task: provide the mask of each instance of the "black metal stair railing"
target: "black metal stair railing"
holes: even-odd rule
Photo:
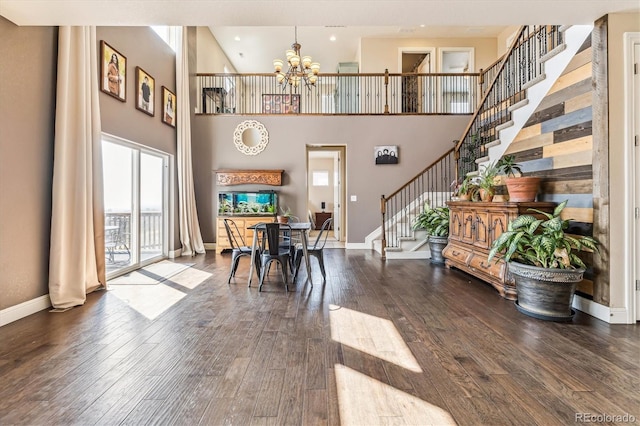
[[[524,26],[519,31],[508,51],[498,66],[492,66],[489,74],[484,72],[483,77],[494,76],[489,83],[481,80],[481,85],[486,85],[486,90],[474,115],[455,148],[457,161],[457,176],[463,177],[470,173],[477,171],[477,160],[485,158],[488,154],[488,145],[498,139],[497,127],[510,121],[511,117],[510,107],[526,98],[526,88],[544,74],[542,57],[563,43],[563,33],[559,30],[559,26]]]
[[[411,238],[413,234],[412,221],[417,215],[424,211],[425,202],[432,207],[443,206],[451,198],[451,184],[456,177],[454,149],[452,148],[408,182],[388,196],[381,195],[381,217],[382,221],[381,230],[381,248],[382,258],[386,259],[387,250],[399,249],[403,238]]]

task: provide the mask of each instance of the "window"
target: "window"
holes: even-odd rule
[[[177,30],[181,27],[173,26],[151,26],[152,29],[172,48],[175,53],[177,45]]]
[[[312,174],[312,185],[315,186],[329,186],[329,172],[325,170],[326,171],[313,171]]]

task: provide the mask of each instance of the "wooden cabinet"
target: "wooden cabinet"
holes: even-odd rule
[[[226,249],[232,249],[227,235],[224,223],[224,219],[232,219],[236,224],[241,237],[243,238],[246,245],[251,247],[253,239],[253,230],[248,228],[258,223],[263,222],[267,223],[274,222],[274,216],[219,216],[217,219],[217,228],[216,253],[220,253]]]
[[[332,217],[332,213],[328,212],[316,212],[315,215],[315,229],[319,231],[322,227],[322,226],[326,220]]]
[[[552,212],[556,203],[539,202],[523,203],[507,203],[453,201],[447,203],[450,209],[450,231],[449,242],[443,251],[446,267],[455,267],[490,283],[497,289],[501,296],[511,300],[516,298],[515,284],[512,278],[508,276],[505,262],[501,259],[486,261],[492,244],[507,228],[509,221],[522,214],[532,214],[540,216],[527,209],[533,208],[547,212]]]

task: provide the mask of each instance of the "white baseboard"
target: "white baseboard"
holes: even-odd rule
[[[588,314],[596,318],[609,323],[622,324],[627,323],[627,312],[625,308],[610,308],[575,294],[573,302],[573,308]]]
[[[204,243],[204,246],[205,250],[214,251],[216,248],[216,243]]]
[[[48,294],[39,297],[2,310],[0,310],[0,327],[43,310],[47,309],[52,306],[49,295]]]
[[[168,256],[170,259],[174,259],[181,256],[182,249],[180,248],[178,249],[169,251]]]
[[[345,249],[349,250],[354,249],[372,249],[372,248],[371,244],[365,243],[346,243],[345,245]]]

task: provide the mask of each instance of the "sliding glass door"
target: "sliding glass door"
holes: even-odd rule
[[[105,135],[103,139],[103,163],[105,218],[105,248],[107,275],[110,278],[167,256],[168,202],[168,155],[147,148],[142,146]]]

